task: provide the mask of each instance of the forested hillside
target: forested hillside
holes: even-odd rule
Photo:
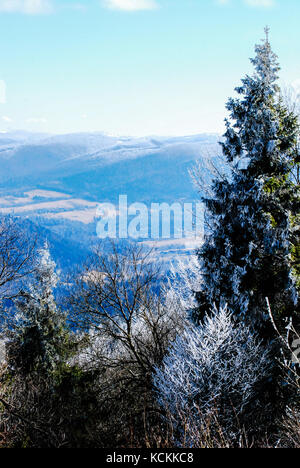
[[[148,139],[139,141],[94,135],[62,137],[37,136],[35,143],[27,144],[24,135],[1,137],[1,180],[5,187],[1,197],[0,245],[1,362],[0,367],[0,446],[7,448],[283,448],[300,448],[300,378],[299,345],[300,341],[299,276],[300,246],[299,124],[296,101],[286,99],[278,86],[279,64],[267,36],[255,49],[251,74],[246,76],[227,105],[226,133],[221,141],[222,159],[218,159],[215,136],[173,140]],[[76,241],[79,226],[89,223],[88,213],[97,201],[114,200],[120,192],[143,201],[201,198],[206,210],[203,241],[166,273],[159,256],[138,242],[98,241],[91,229]],[[188,166],[201,160],[193,176],[199,194],[188,177]],[[76,230],[69,224],[55,224],[66,216],[79,223]],[[204,179],[209,186],[202,193]]]

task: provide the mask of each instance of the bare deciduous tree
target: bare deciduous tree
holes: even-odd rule
[[[4,218],[0,219],[0,300],[17,294],[17,284],[34,270],[34,264],[36,241],[36,237],[32,236],[24,229],[22,229],[20,223],[16,223],[12,218]]]
[[[240,437],[241,433],[237,422],[249,415],[249,407],[251,402],[251,412],[258,411],[254,402],[257,398],[258,389],[269,377],[272,364],[269,353],[244,324],[235,323],[231,313],[225,308],[218,310],[214,310],[211,317],[207,316],[202,324],[198,327],[187,327],[183,333],[176,339],[165,358],[161,367],[156,368],[154,380],[160,405],[170,414],[181,436],[187,437],[183,415],[188,415],[190,427],[199,427],[208,421],[217,412],[220,424],[222,424],[224,433],[227,431],[232,434],[232,439]]]
[[[86,265],[77,282],[77,287],[71,298],[73,317],[77,325],[90,329],[93,346],[93,353],[97,347],[97,359],[109,366],[114,367],[133,365],[138,367],[141,372],[145,373],[152,372],[153,365],[161,361],[171,338],[175,336],[180,324],[179,310],[174,310],[170,312],[157,292],[159,275],[159,267],[153,263],[150,252],[145,252],[142,246],[129,246],[119,254],[116,246],[112,244],[112,252],[108,255],[98,249]]]
[[[153,397],[152,386],[153,367],[161,363],[170,341],[174,339],[184,320],[178,301],[172,301],[170,297],[166,300],[158,294],[159,267],[153,261],[153,256],[139,245],[129,246],[120,253],[115,245],[112,245],[109,255],[98,249],[88,262],[78,279],[75,289],[71,295],[71,306],[73,319],[76,326],[89,331],[88,336],[89,344],[81,353],[77,359],[80,366],[85,369],[98,371],[100,376],[99,396],[101,411],[99,418],[99,431],[108,446],[113,439],[115,444],[139,444],[135,441],[127,442],[132,434],[142,434],[156,425],[159,409]]]

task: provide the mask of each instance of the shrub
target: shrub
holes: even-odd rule
[[[240,432],[241,426],[259,407],[258,395],[262,385],[267,380],[271,367],[269,353],[244,324],[235,323],[231,314],[226,307],[218,311],[214,310],[211,316],[207,316],[198,328],[186,327],[182,335],[177,337],[163,361],[163,365],[155,369],[154,380],[159,404],[169,413],[181,438],[184,431],[181,414],[189,414],[190,419],[198,420],[200,426],[203,421],[217,413],[220,425],[225,432],[230,434],[235,438]]]

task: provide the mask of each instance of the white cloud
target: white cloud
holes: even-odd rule
[[[0,12],[11,13],[20,13],[32,15],[39,14],[44,14],[51,13],[53,10],[52,0],[0,0]]]
[[[8,123],[14,122],[13,121],[13,119],[9,118],[11,117],[6,116],[2,116],[2,120]]]
[[[103,5],[107,7],[107,8],[119,10],[130,11],[146,10],[150,10],[154,9],[158,7],[158,5],[155,0],[102,0]]]
[[[6,84],[4,80],[0,80],[0,104],[2,104],[6,103]]]

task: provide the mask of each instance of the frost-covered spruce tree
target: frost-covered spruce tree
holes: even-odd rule
[[[204,243],[198,253],[203,275],[203,282],[197,296],[199,306],[194,313],[194,319],[198,322],[215,303],[217,306],[226,304],[240,318],[260,332],[262,337],[268,339],[272,338],[272,329],[269,325],[265,297],[269,298],[272,310],[278,324],[284,325],[286,317],[299,315],[299,276],[299,268],[299,208],[299,185],[293,181],[292,175],[295,168],[297,155],[296,146],[299,129],[297,117],[283,105],[277,84],[279,68],[276,55],[272,51],[266,30],[266,38],[261,45],[256,46],[256,56],[252,61],[255,71],[253,76],[246,76],[242,81],[242,85],[236,89],[240,98],[228,100],[227,108],[231,116],[226,122],[227,129],[222,147],[225,156],[232,167],[231,178],[214,181],[212,198],[204,200],[207,210],[208,227]]]
[[[57,307],[53,293],[58,281],[58,277],[55,271],[56,266],[51,258],[47,244],[39,251],[34,273],[27,290],[22,292],[22,297],[16,301],[16,322],[8,344],[8,352],[9,362],[13,368],[19,372],[26,374],[33,372],[46,373],[51,373],[59,363],[66,356],[68,348],[68,334],[66,330],[66,317]]]

